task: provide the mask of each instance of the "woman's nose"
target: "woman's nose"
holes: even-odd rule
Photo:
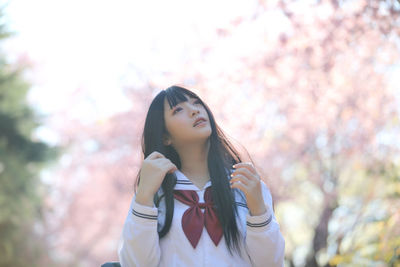
[[[192,116],[196,114],[197,113],[199,113],[199,110],[197,108],[193,108],[192,110],[192,114],[191,112]]]
[[[200,112],[198,107],[194,105],[193,104],[190,108],[191,113],[192,117],[193,115]]]

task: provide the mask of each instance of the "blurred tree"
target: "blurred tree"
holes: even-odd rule
[[[45,191],[38,178],[38,173],[43,166],[58,155],[59,151],[56,147],[50,147],[45,143],[33,140],[32,134],[35,128],[39,126],[38,117],[33,110],[26,102],[26,94],[30,86],[22,77],[25,66],[8,65],[6,55],[0,51],[0,266],[51,266],[51,260],[48,256],[45,239],[43,238],[42,203]],[[4,40],[12,34],[7,31],[3,16],[3,9],[0,9],[0,41]]]
[[[341,185],[339,190],[340,194],[339,200],[340,206],[335,212],[333,221],[331,234],[328,247],[335,248],[336,254],[329,262],[333,265],[340,264],[340,266],[400,266],[400,229],[398,226],[400,222],[400,164],[387,159],[384,161],[376,159],[373,165],[366,167],[361,165],[360,162],[356,162],[346,171],[342,178],[343,180],[347,180],[347,183]]]
[[[314,3],[289,1],[280,1],[279,5],[295,30],[288,33],[282,33],[276,41],[282,46],[275,50],[269,50],[260,60],[248,59],[254,70],[250,79],[254,82],[253,88],[267,86],[264,98],[278,105],[277,112],[285,122],[285,126],[274,134],[273,145],[276,149],[273,153],[279,154],[287,160],[282,160],[282,174],[286,177],[294,177],[283,187],[286,193],[292,199],[306,198],[305,202],[296,207],[304,210],[303,224],[313,228],[309,245],[294,242],[295,246],[308,248],[308,257],[304,266],[327,266],[346,262],[357,265],[357,259],[361,258],[369,264],[379,263],[383,264],[396,254],[397,243],[393,242],[388,244],[386,257],[381,249],[382,241],[376,248],[374,253],[358,255],[358,249],[351,248],[352,254],[347,254],[346,258],[336,257],[334,261],[328,261],[334,255],[340,255],[343,250],[341,240],[334,238],[346,228],[328,227],[337,223],[334,214],[345,210],[348,203],[343,200],[341,190],[350,187],[354,189],[360,187],[361,191],[353,190],[352,200],[366,209],[376,203],[372,196],[363,198],[361,192],[370,191],[373,196],[377,189],[373,183],[368,185],[369,175],[361,175],[361,184],[352,183],[357,167],[363,170],[376,166],[384,166],[381,161],[374,160],[377,155],[389,162],[396,156],[396,146],[381,144],[381,134],[393,131],[398,132],[399,126],[397,105],[393,89],[388,85],[386,74],[395,66],[399,59],[398,30],[400,7],[398,1],[365,1],[361,0],[350,3],[346,1],[318,1]],[[384,174],[374,177],[375,183],[381,182],[384,188],[390,188],[391,184]],[[398,207],[398,199],[386,197],[378,194],[381,201]],[[372,221],[365,221],[362,216],[354,219],[354,224],[360,227]],[[264,0],[265,7],[271,8],[275,4]],[[381,228],[382,232],[390,233],[391,228]],[[392,221],[398,221],[395,215]],[[287,257],[294,258],[294,253]],[[261,108],[257,114],[263,113]],[[306,6],[309,12],[304,12]],[[289,240],[297,239],[292,236]],[[352,217],[350,211],[347,216]],[[338,259],[347,259],[342,262]]]

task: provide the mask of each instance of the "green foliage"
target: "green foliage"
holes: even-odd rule
[[[341,207],[346,209],[349,213],[343,214],[342,218],[346,217],[351,219],[349,220],[341,219],[341,229],[345,229],[341,235],[340,238],[336,237],[336,243],[339,239],[339,252],[328,262],[333,266],[339,264],[343,266],[400,266],[400,230],[399,226],[400,220],[399,214],[400,202],[400,165],[386,160],[383,162],[377,161],[370,167],[358,166],[353,166],[350,174],[351,180],[347,177],[348,182],[345,187],[341,188]]]
[[[22,79],[23,68],[8,65],[4,53],[0,53],[0,256],[0,266],[37,266],[50,263],[47,254],[45,240],[36,229],[42,224],[41,211],[44,190],[38,177],[39,170],[59,154],[59,148],[50,147],[45,143],[32,140],[31,134],[39,124],[38,117],[25,101],[30,85]],[[3,23],[0,27],[0,41],[9,36]],[[0,10],[0,18],[2,13]]]

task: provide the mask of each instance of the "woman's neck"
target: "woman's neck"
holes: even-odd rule
[[[209,142],[207,141],[206,145],[202,144],[194,144],[182,146],[183,147],[176,149],[179,155],[181,160],[181,172],[185,174],[192,182],[200,188],[202,184],[203,186],[210,179],[209,174],[207,158],[208,160]]]

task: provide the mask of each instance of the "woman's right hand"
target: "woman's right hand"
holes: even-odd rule
[[[160,187],[164,178],[167,173],[172,173],[178,169],[175,164],[174,164],[162,154],[156,151],[155,151],[150,154],[143,160],[140,172],[140,180],[137,191],[136,196],[136,203],[140,204],[153,207],[153,197]]]

